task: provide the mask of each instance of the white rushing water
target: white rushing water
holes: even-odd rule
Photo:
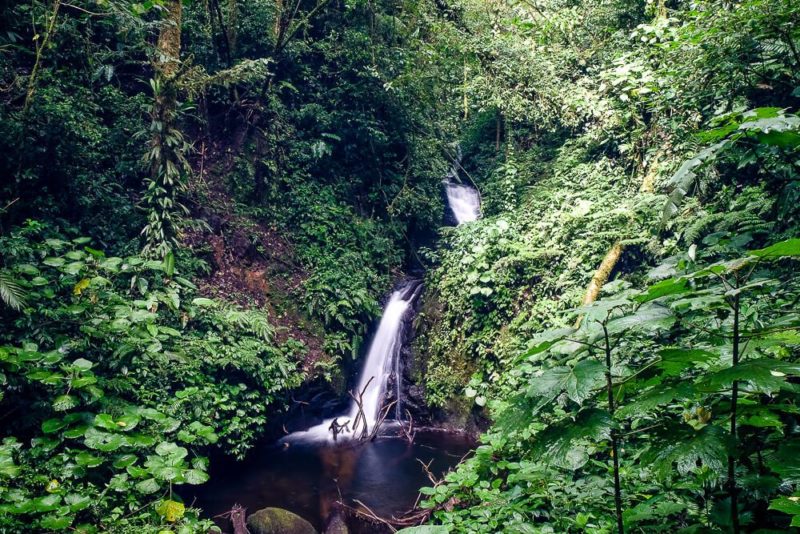
[[[456,152],[452,166],[443,182],[446,193],[448,205],[454,215],[457,225],[476,220],[480,217],[480,196],[478,190],[467,185],[462,184],[459,175],[458,170],[461,165],[462,154],[460,146],[456,146]]]
[[[445,181],[445,187],[449,206],[454,214],[457,224],[461,224],[476,220],[480,215],[480,198],[477,190],[469,186],[455,183],[451,181]]]
[[[413,281],[393,292],[386,306],[371,344],[354,393],[358,395],[362,393],[363,419],[356,429],[356,436],[362,435],[365,420],[367,427],[367,434],[371,434],[380,417],[388,381],[394,372],[396,376],[396,389],[399,397],[402,378],[400,374],[399,356],[405,316],[422,287],[419,281]],[[328,419],[305,431],[295,432],[282,439],[287,442],[298,441],[333,441],[333,434],[330,428],[335,419],[338,425],[349,425],[338,434],[338,440],[346,440],[353,437],[353,426],[359,413],[359,408],[356,402],[351,400],[348,413],[335,418]]]

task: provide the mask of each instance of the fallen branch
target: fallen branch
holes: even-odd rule
[[[407,408],[406,413],[408,420],[408,430],[405,426],[402,421],[399,421],[400,427],[406,439],[409,444],[413,444],[416,434],[416,430],[414,429],[414,425],[413,416]]]
[[[362,436],[358,439],[363,439],[367,437],[368,433],[368,425],[363,407],[363,396],[370,384],[374,378],[373,375],[367,382],[362,390],[358,395],[359,396],[354,395],[352,391],[348,392],[349,395],[357,405],[358,409],[356,416],[353,422],[352,431],[353,435],[355,438],[358,427],[363,423],[364,428],[362,431]]]
[[[371,441],[376,437],[379,430],[387,416],[391,408],[395,405],[397,401],[396,400],[391,402],[385,406],[381,415],[376,422],[373,428],[373,430],[369,437],[369,441]]]
[[[250,533],[246,526],[246,508],[237,503],[227,512],[215,516],[215,518],[222,518],[229,519],[233,528],[234,534],[250,534]]]
[[[612,246],[607,253],[593,276],[587,289],[582,303],[582,307],[593,303],[598,297],[603,286],[607,281],[620,258],[623,251],[623,245],[618,240]],[[583,318],[581,314],[576,321],[574,327],[579,328]]]
[[[381,523],[387,526],[392,532],[396,532],[397,528],[391,522],[380,517],[371,510],[366,504],[359,500],[355,498],[354,502],[365,509],[366,513],[362,511],[355,509],[356,513],[361,515],[376,522]]]

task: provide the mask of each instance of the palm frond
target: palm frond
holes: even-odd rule
[[[13,277],[9,271],[0,269],[0,300],[7,306],[15,310],[19,310],[25,306],[25,293],[23,289]]]

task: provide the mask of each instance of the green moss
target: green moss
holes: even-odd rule
[[[289,511],[279,508],[274,508],[270,507],[259,510],[247,518],[247,527],[251,534],[317,534],[317,532],[309,522],[297,515]]]

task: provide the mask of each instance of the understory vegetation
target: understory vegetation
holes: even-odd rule
[[[800,525],[797,485],[798,290],[798,116],[797,9],[787,2],[758,0],[728,3],[522,2],[491,10],[464,1],[458,19],[473,73],[464,91],[472,117],[462,135],[462,176],[474,181],[482,192],[484,218],[444,232],[442,246],[428,253],[435,266],[429,270],[423,333],[416,347],[426,360],[420,373],[429,402],[446,413],[487,412],[493,422],[474,455],[436,487],[424,489],[426,506],[444,532],[781,532]],[[473,38],[480,24],[496,28],[492,37]]]
[[[208,532],[218,528],[184,496],[209,480],[209,457],[243,458],[266,436],[279,435],[285,412],[304,401],[306,388],[342,395],[386,293],[399,278],[424,271],[425,289],[415,322],[413,378],[437,425],[483,430],[477,450],[436,485],[422,490],[419,533],[778,532],[800,528],[800,276],[800,9],[793,0],[202,0],[33,0],[0,4],[0,414],[0,532]],[[441,181],[451,168],[454,178],[480,190],[480,219],[449,228]]]
[[[300,387],[311,382],[333,382],[340,391],[384,296],[405,263],[413,236],[431,233],[441,220],[443,205],[437,189],[447,163],[437,142],[443,132],[431,120],[449,88],[421,75],[432,61],[419,52],[436,16],[427,3],[304,1],[211,2],[34,0],[0,6],[0,140],[5,148],[0,164],[0,369],[2,436],[0,455],[0,531],[204,532],[216,527],[180,497],[208,480],[208,456],[224,454],[240,459],[273,427]]]

